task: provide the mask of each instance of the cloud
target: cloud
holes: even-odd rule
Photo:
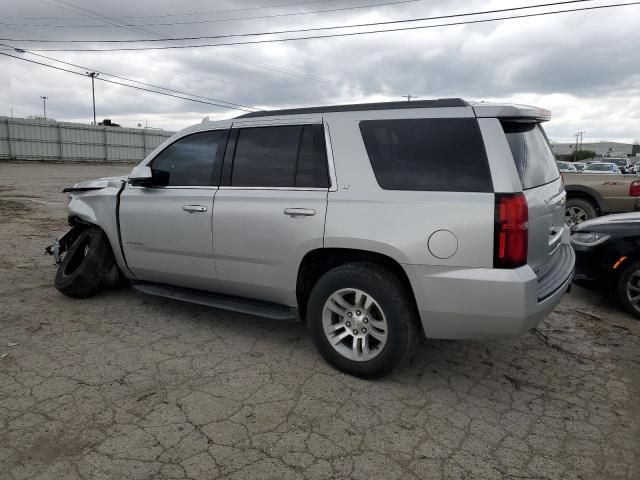
[[[570,140],[574,131],[586,130],[585,140],[613,139],[630,141],[640,136],[640,48],[640,6],[479,24],[320,40],[228,47],[140,52],[88,53],[53,53],[49,56],[130,78],[215,99],[266,108],[273,108],[400,99],[408,93],[424,98],[458,96],[472,100],[497,100],[529,103],[551,109],[555,117],[546,127],[550,137],[558,141]],[[151,38],[155,36],[195,36],[372,22],[514,6],[514,1],[471,1],[448,3],[423,0],[391,6],[319,14],[184,25],[117,28],[103,17],[146,16],[121,20],[130,23],[165,23],[258,16],[363,5],[374,0],[345,1],[323,0],[294,6],[200,14],[194,12],[255,7],[295,2],[270,0],[223,1],[213,4],[192,0],[177,2],[145,0],[128,4],[91,0],[76,4],[104,16],[97,19],[53,1],[44,3],[33,0],[13,4],[3,12],[6,23],[84,25],[104,25],[98,28],[0,27],[3,37],[76,39],[93,38]],[[39,114],[41,107],[39,95],[49,95],[48,113],[59,120],[89,121],[92,115],[90,80],[4,57],[0,61],[4,72],[0,80],[0,103],[7,114],[11,105],[16,115]],[[156,95],[96,81],[96,106],[100,119],[106,117],[124,125],[143,123],[168,129],[178,129],[200,121],[202,117],[227,118],[243,113]],[[54,19],[18,19],[9,17],[59,17]]]

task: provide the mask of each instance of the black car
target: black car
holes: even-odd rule
[[[576,270],[574,281],[578,285],[612,295],[628,311],[640,319],[640,212],[624,214],[612,215],[601,217],[581,223],[572,228],[571,243],[576,253]]]

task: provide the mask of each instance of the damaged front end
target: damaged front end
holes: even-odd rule
[[[69,224],[72,228],[44,249],[46,253],[53,256],[57,265],[62,263],[64,253],[68,251],[79,236],[85,229],[93,225],[100,227],[107,235],[113,247],[118,245],[116,206],[119,193],[123,188],[126,177],[120,176],[116,177],[109,177],[77,183],[71,187],[65,188],[63,192],[69,194],[68,218]],[[120,256],[118,251],[114,248],[118,261]]]
[[[56,239],[54,243],[45,248],[46,253],[53,256],[57,265],[62,264],[62,256],[70,247],[73,244],[80,234],[86,227],[86,225],[80,224],[73,226],[71,230],[70,230],[60,237]]]

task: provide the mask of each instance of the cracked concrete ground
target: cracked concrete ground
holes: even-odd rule
[[[127,172],[131,166],[27,163],[0,163],[0,478],[7,479],[309,479],[332,478],[375,479],[455,479],[468,478],[595,479],[640,478],[640,324],[603,298],[576,288],[537,330],[517,339],[482,342],[425,341],[410,366],[376,382],[356,379],[333,370],[317,355],[303,324],[275,322],[153,297],[122,288],[85,300],[68,299],[53,288],[55,266],[42,250],[54,234],[65,231],[66,196],[59,190],[79,180]]]

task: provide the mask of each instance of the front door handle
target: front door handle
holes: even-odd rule
[[[205,212],[207,211],[207,207],[203,205],[185,205],[181,208],[185,211],[189,213],[196,213]]]
[[[316,212],[314,209],[300,208],[285,208],[284,210],[284,214],[292,217],[305,216],[312,216],[316,214]]]

